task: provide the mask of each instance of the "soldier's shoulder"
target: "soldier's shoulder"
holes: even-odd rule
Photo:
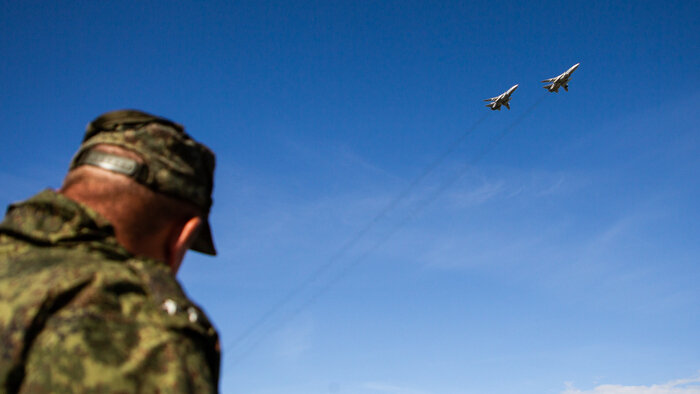
[[[153,343],[166,343],[181,349],[194,349],[201,354],[215,376],[218,376],[218,368],[220,357],[220,347],[218,333],[205,312],[188,297],[178,282],[172,275],[167,267],[161,263],[155,263],[151,260],[134,259],[127,261],[127,265],[139,277],[143,287],[147,292],[142,299],[143,303],[138,307],[133,309],[140,311],[136,319],[139,323],[142,338]],[[126,309],[130,309],[127,299],[125,301]]]
[[[71,292],[78,288],[94,285],[95,280],[101,276],[100,272],[104,271],[121,272],[117,277],[129,277],[129,270],[119,269],[118,265],[99,255],[74,248],[40,245],[6,238],[0,244],[0,298],[8,301],[15,305],[20,305],[24,302],[29,304],[44,303],[51,299],[59,297],[66,292]]]
[[[24,291],[28,288],[37,287],[43,288],[47,291],[55,293],[75,282],[91,283],[103,277],[111,277],[117,280],[138,281],[138,277],[123,265],[123,261],[108,258],[102,254],[79,248],[72,248],[57,246],[47,246],[18,241],[0,243],[0,282],[6,286],[16,288],[20,291]]]
[[[178,282],[172,275],[164,264],[142,259],[133,259],[128,261],[126,265],[139,277],[139,281],[147,292],[148,302],[148,318],[155,324],[171,329],[192,334],[198,334],[206,338],[217,339],[217,333],[209,318],[199,306],[188,297]]]
[[[113,258],[103,253],[80,247],[43,246],[8,239],[0,243],[0,305],[4,299],[9,303],[7,307],[20,310],[35,311],[44,310],[47,302],[59,299],[63,300],[60,307],[53,308],[53,313],[74,314],[80,315],[87,310],[97,314],[118,311],[120,318],[164,335],[168,332],[185,333],[213,341],[217,340],[217,333],[210,320],[198,305],[191,301],[165,264],[151,259],[137,257],[123,258]]]

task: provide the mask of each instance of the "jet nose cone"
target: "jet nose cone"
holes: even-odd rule
[[[580,64],[581,63],[578,63],[574,65],[574,67],[573,65],[571,69],[574,70],[578,68]]]

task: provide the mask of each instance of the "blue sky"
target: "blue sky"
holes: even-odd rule
[[[178,276],[190,295],[205,308],[220,330],[224,351],[221,388],[224,393],[357,393],[361,394],[528,393],[697,393],[700,370],[700,227],[700,139],[699,135],[700,3],[691,1],[544,2],[312,1],[286,2],[4,2],[0,14],[0,120],[3,127],[0,149],[0,203],[22,200],[46,187],[58,187],[87,123],[103,111],[134,107],[174,119],[216,152],[218,161],[212,221],[219,257],[189,254]],[[580,61],[567,93],[548,94],[538,81],[555,76]],[[491,112],[481,102],[518,83],[509,111]]]

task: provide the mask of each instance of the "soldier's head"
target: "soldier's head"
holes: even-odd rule
[[[192,139],[180,125],[166,119],[135,110],[122,110],[103,114],[89,124],[81,146],[71,162],[70,169],[61,189],[61,193],[90,207],[108,219],[113,224],[118,241],[130,252],[166,262],[176,274],[187,248],[211,255],[216,254],[207,217],[212,203],[213,175],[216,158],[208,148]]]

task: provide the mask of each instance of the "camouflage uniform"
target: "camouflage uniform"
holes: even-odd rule
[[[118,243],[112,225],[95,211],[54,191],[46,190],[24,202],[11,205],[5,219],[0,225],[0,393],[135,393],[217,393],[220,356],[217,332],[203,312],[188,299],[166,264],[146,257],[134,256]],[[199,247],[210,253],[214,251],[210,233]]]

